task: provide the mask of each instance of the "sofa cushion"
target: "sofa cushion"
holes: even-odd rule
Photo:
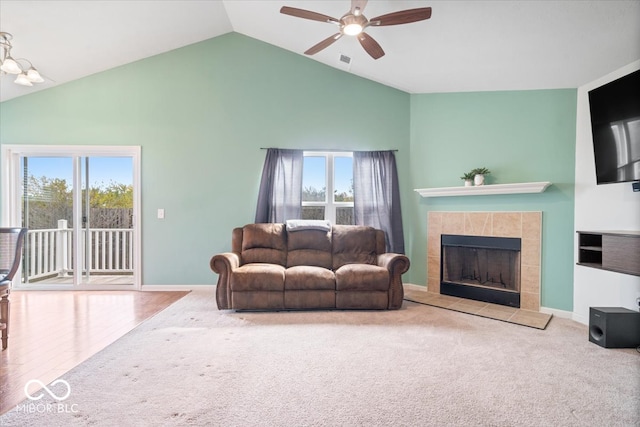
[[[320,267],[310,266],[294,266],[285,270],[285,290],[336,290],[335,277],[333,271]]]
[[[332,246],[333,258],[332,262],[334,271],[346,264],[368,264],[375,265],[377,262],[377,236],[376,229],[365,226],[354,226],[334,225],[332,231]]]
[[[230,284],[231,290],[235,292],[250,291],[284,291],[285,267],[275,264],[255,263],[243,265],[233,270],[230,277]]]
[[[304,230],[289,231],[287,238],[287,267],[300,266],[304,265],[322,267],[328,269],[332,269],[332,253],[331,232],[314,229],[308,229]]]
[[[355,291],[388,291],[390,280],[389,275],[389,271],[385,268],[377,266],[364,264],[348,264],[341,267],[335,272],[336,280],[336,291],[350,290]]]
[[[250,224],[243,227],[243,235],[241,256],[242,264],[257,263],[266,263],[277,264],[282,266],[286,265],[287,254],[286,233],[284,224],[263,223],[259,224]]]
[[[380,310],[389,308],[389,299],[388,292],[378,291],[344,291],[336,293],[335,300],[336,308],[341,309],[376,309]]]
[[[285,308],[284,303],[284,292],[264,291],[252,291],[250,292],[232,292],[232,307],[236,310],[281,310]]]
[[[284,293],[284,305],[286,309],[330,309],[335,308],[336,300],[336,292],[333,290],[290,290]]]

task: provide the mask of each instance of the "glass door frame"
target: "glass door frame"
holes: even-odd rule
[[[82,189],[82,176],[81,159],[88,157],[132,157],[133,173],[133,242],[134,246],[133,257],[134,271],[132,285],[109,285],[103,286],[82,284],[82,274],[75,274],[73,284],[52,285],[22,284],[20,270],[16,275],[13,285],[15,289],[31,289],[54,290],[62,289],[85,290],[106,290],[141,289],[141,225],[139,220],[141,209],[141,176],[140,172],[141,154],[141,146],[75,146],[21,145],[2,144],[0,151],[0,224],[7,227],[12,226],[17,227],[21,226],[21,213],[22,179],[20,175],[20,163],[21,157],[71,157],[73,162],[73,189]],[[74,235],[80,236],[82,227],[82,209],[73,209],[73,223]],[[82,191],[73,191],[73,206],[82,206]],[[74,254],[82,254],[82,243],[80,238],[74,238]],[[81,272],[82,256],[74,256],[74,271]]]

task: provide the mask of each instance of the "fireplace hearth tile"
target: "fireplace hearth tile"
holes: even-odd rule
[[[536,293],[525,292],[521,292],[521,303],[520,307],[524,310],[537,312],[540,308],[539,299],[539,295]]]
[[[494,212],[492,226],[494,236],[505,237],[518,237],[522,236],[522,214],[519,212]]]
[[[430,271],[431,275],[439,280],[440,276],[440,254],[439,252],[437,256],[429,256],[428,259],[428,267]]]
[[[483,236],[491,236],[493,233],[492,228],[491,213],[485,212],[470,212],[465,214],[465,228],[464,232],[466,235]]]
[[[508,321],[519,310],[516,308],[499,305],[491,304],[487,304],[476,314],[481,316],[486,317],[492,318],[497,320]]]
[[[416,285],[404,284],[404,299],[409,301],[464,313],[534,328],[539,329],[545,329],[549,322],[552,316],[551,314],[543,313],[510,307],[450,296],[442,295],[427,291],[425,287]]]
[[[522,239],[534,239],[539,240],[541,233],[541,224],[542,212],[522,212]]]
[[[439,294],[435,294],[433,298],[431,299],[433,303],[443,307],[449,307],[457,303],[459,300],[455,297]]]
[[[538,266],[540,261],[540,239],[524,239],[521,240],[522,244],[522,260],[523,265],[534,265]]]
[[[448,307],[450,309],[467,313],[474,314],[478,314],[485,306],[486,308],[487,303],[468,299],[460,299],[459,301],[452,305]]]
[[[463,212],[454,212],[452,213],[448,213],[447,215],[442,217],[441,234],[464,234],[465,225],[464,214]]]
[[[525,324],[532,327],[540,329],[545,329],[552,315],[545,315],[544,313],[540,313],[524,310],[520,310],[514,314],[510,320],[515,323],[521,324]]]
[[[526,265],[522,265],[521,290],[523,292],[535,294],[534,299],[538,300],[537,299],[540,291],[539,287],[540,285],[540,268],[537,266]]]

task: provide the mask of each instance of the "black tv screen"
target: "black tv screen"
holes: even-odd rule
[[[620,182],[640,181],[640,69],[618,79],[592,90],[588,93],[589,99],[597,184],[604,184]]]

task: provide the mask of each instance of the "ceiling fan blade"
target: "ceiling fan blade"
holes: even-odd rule
[[[342,37],[342,33],[337,33],[333,35],[313,46],[303,53],[307,55],[313,55],[326,48]]]
[[[421,8],[399,11],[379,16],[369,20],[369,24],[373,26],[383,26],[403,24],[429,19],[431,16],[432,10],[430,6],[425,8]]]
[[[370,36],[366,33],[362,32],[357,37],[361,45],[370,56],[374,59],[378,59],[386,54],[385,53],[379,44]]]
[[[365,7],[368,1],[369,0],[351,0],[351,6],[350,13],[356,15],[356,16],[361,15],[362,15]]]
[[[330,16],[307,10],[284,6],[280,9],[280,13],[285,14],[292,16],[316,21],[327,22],[339,23],[339,20]]]

